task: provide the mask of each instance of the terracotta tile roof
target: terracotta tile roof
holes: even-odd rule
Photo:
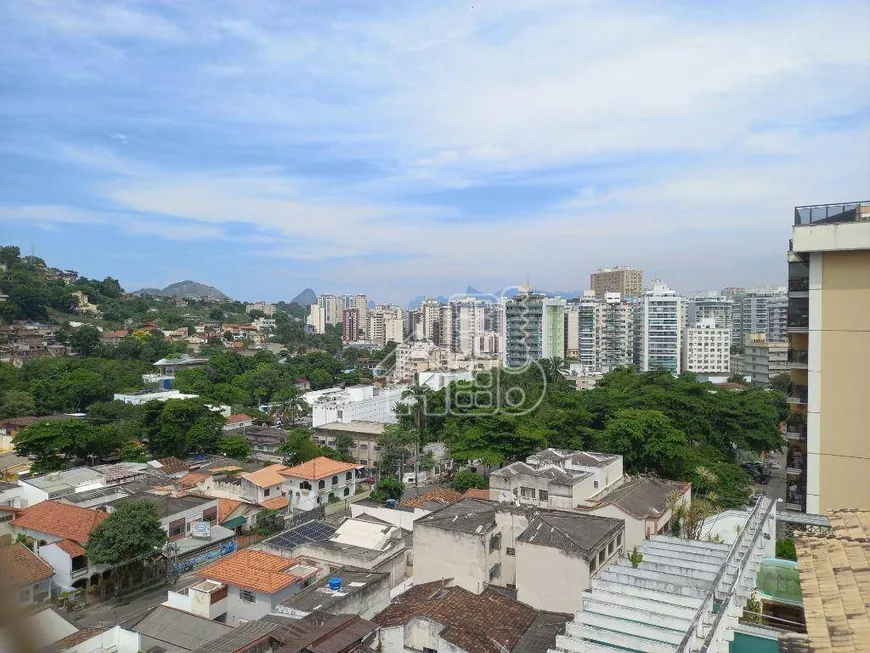
[[[814,652],[835,653],[850,651],[870,651],[870,510],[838,510],[829,512],[832,529],[829,535],[796,534],[795,540],[809,647]]]
[[[420,507],[427,503],[439,503],[445,505],[450,505],[464,498],[462,494],[452,489],[438,487],[422,495],[405,500],[401,502],[401,506],[412,507]]]
[[[282,469],[281,474],[288,477],[309,479],[310,480],[319,480],[336,474],[343,473],[360,468],[358,464],[336,461],[326,457],[320,456],[299,465]]]
[[[283,464],[273,464],[256,471],[242,474],[241,477],[262,488],[283,484],[286,479],[278,472],[287,469]]]
[[[16,589],[22,587],[28,586],[54,576],[54,569],[40,557],[21,543],[16,543],[0,547],[0,584],[5,585],[7,584]]]
[[[464,496],[477,499],[489,500],[489,490],[487,489],[470,488],[465,492]]]
[[[179,485],[185,488],[193,488],[201,482],[210,478],[210,474],[190,472],[178,480]]]
[[[176,457],[169,457],[156,460],[161,466],[157,469],[166,474],[173,474],[185,471],[189,471],[189,466],[181,460]]]
[[[118,330],[116,331],[104,331],[102,335],[103,339],[116,338],[125,338],[128,334],[128,330]]]
[[[267,509],[278,510],[285,508],[289,505],[289,501],[287,497],[283,496],[279,496],[268,499],[261,502],[260,505]]]
[[[288,572],[289,568],[299,563],[296,559],[280,557],[256,550],[244,549],[224,558],[213,565],[199,571],[198,576],[257,592],[272,594],[279,592],[302,578]]]
[[[444,588],[442,580],[415,586],[398,597],[372,620],[383,629],[403,625],[416,617],[424,617],[444,625],[445,629],[440,632],[441,637],[470,653],[501,653],[514,647],[535,619],[538,613],[533,608],[504,596],[489,588],[478,596],[458,586]]]
[[[218,504],[218,523],[226,521],[230,514],[232,514],[242,503],[241,501],[230,499],[220,498]]]
[[[14,526],[23,529],[29,529],[82,543],[87,543],[89,534],[95,526],[108,517],[108,513],[52,501],[43,501],[26,509],[10,523]]]
[[[76,646],[107,630],[106,628],[94,627],[86,627],[59,640],[51,645],[51,650],[62,651]]]
[[[235,414],[229,416],[226,420],[226,425],[238,423],[246,421],[253,420],[253,417],[246,414]]]
[[[85,549],[79,544],[68,539],[66,539],[55,543],[58,547],[72,557],[80,556],[85,554]]]

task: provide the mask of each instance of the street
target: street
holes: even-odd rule
[[[82,611],[74,618],[77,623],[84,627],[110,627],[142,615],[150,609],[167,600],[167,590],[178,591],[201,581],[195,570],[182,575],[174,585],[161,585],[127,602],[123,599],[106,601],[90,606]]]

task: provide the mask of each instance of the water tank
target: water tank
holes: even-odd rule
[[[388,499],[384,502],[387,508],[395,509],[397,506],[397,501],[394,499]]]
[[[341,578],[333,578],[329,580],[329,589],[332,591],[340,591],[342,584]]]

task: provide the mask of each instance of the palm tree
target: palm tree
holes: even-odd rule
[[[287,422],[291,427],[295,426],[299,418],[308,413],[309,409],[308,403],[304,399],[300,390],[294,386],[280,391],[276,395],[275,400],[272,404],[269,413],[273,417],[281,421],[283,427]]]
[[[401,394],[402,399],[413,399],[413,415],[416,434],[415,450],[414,455],[415,464],[414,468],[415,474],[415,488],[418,487],[419,457],[422,434],[425,423],[425,401],[430,391],[426,386],[419,383],[419,376],[415,374],[414,383]]]

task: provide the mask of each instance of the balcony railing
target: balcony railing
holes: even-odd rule
[[[788,292],[805,292],[809,290],[809,278],[793,278],[788,280]]]
[[[792,315],[794,314],[788,316],[788,328],[792,328],[807,329],[809,325],[809,315]]]
[[[789,350],[788,355],[788,362],[793,364],[800,365],[806,365],[808,362],[808,351],[804,350]]]
[[[806,206],[795,207],[794,216],[794,224],[797,226],[815,224],[828,224],[852,222],[866,221],[870,220],[870,201]]]
[[[808,394],[808,390],[807,386],[801,385],[792,385],[787,398],[788,403],[807,404]]]
[[[803,425],[786,425],[786,435],[787,439],[792,440],[807,441],[807,428],[805,424]]]
[[[806,469],[806,459],[802,456],[789,456],[786,465],[788,474],[795,475],[802,474]]]

